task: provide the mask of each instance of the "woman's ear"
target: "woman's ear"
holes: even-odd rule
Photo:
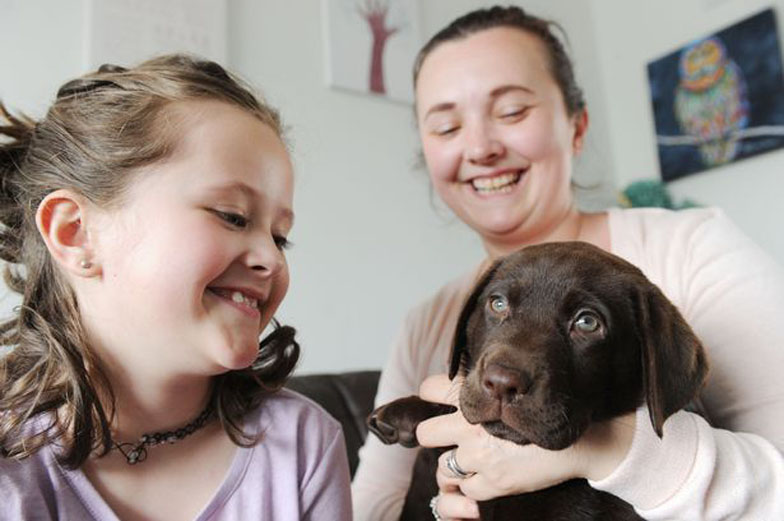
[[[579,113],[574,116],[574,125],[573,148],[574,154],[579,154],[582,150],[589,123],[588,110],[583,108]]]
[[[94,259],[86,219],[88,211],[88,204],[85,198],[69,190],[61,189],[48,194],[39,205],[36,214],[36,224],[49,252],[57,263],[65,270],[75,275],[88,278],[97,274],[99,270]]]

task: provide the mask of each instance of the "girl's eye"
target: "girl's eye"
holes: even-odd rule
[[[281,236],[273,236],[274,240],[277,247],[281,250],[285,250],[289,249],[292,245],[290,241],[285,237]]]
[[[234,227],[239,228],[244,228],[248,226],[249,220],[244,216],[240,214],[232,212],[227,212],[216,210],[213,212],[225,222]]]
[[[492,296],[489,301],[489,306],[492,311],[497,314],[505,314],[508,310],[508,302],[506,298],[502,296]]]
[[[578,331],[582,333],[592,333],[597,331],[601,326],[601,322],[599,318],[595,313],[588,311],[582,311],[577,317],[572,326]]]

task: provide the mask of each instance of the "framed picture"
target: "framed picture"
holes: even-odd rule
[[[413,103],[412,72],[413,62],[421,44],[419,0],[323,0],[326,46],[327,82],[329,86],[363,93],[367,93],[406,103]]]
[[[775,15],[773,9],[767,9],[736,24],[693,42],[679,50],[649,63],[647,68],[657,137],[658,154],[662,179],[667,181],[726,164],[784,146],[784,78]]]

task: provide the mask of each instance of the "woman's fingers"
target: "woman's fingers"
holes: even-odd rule
[[[435,417],[420,423],[417,428],[417,438],[421,446],[430,447],[438,447],[456,445],[461,440],[471,435],[475,428],[467,422],[459,410],[454,413]],[[462,377],[457,377],[453,380],[449,380],[448,376],[443,373],[426,378],[420,386],[420,397],[427,401],[453,405],[459,408],[459,390],[462,383]]]
[[[479,519],[479,514],[478,507],[476,502],[458,493],[442,493],[439,494],[434,507],[443,521],[451,521],[465,519]]]
[[[457,489],[460,485],[460,483],[468,477],[476,473],[470,466],[464,467],[463,463],[458,463],[457,456],[458,448],[454,448],[441,454],[438,460],[436,475],[439,486],[443,491],[447,486],[451,486]],[[459,475],[461,471],[465,475]]]
[[[420,445],[426,447],[443,447],[456,445],[466,438],[470,437],[472,432],[476,427],[467,422],[460,411],[454,413],[435,417],[419,423],[416,430],[417,439]]]
[[[429,377],[424,380],[420,386],[420,396],[423,400],[459,406],[459,391],[462,384],[462,377],[457,377],[451,381],[446,374],[437,374]]]

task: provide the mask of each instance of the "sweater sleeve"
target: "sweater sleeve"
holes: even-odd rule
[[[445,286],[435,296],[410,311],[382,372],[376,397],[376,406],[401,397],[418,394],[421,382],[429,375],[446,372],[449,352],[456,322],[464,299],[478,272],[479,268]],[[417,450],[405,448],[399,445],[385,445],[371,433],[359,453],[360,462],[352,484],[354,514],[356,521],[398,521],[410,482]]]
[[[385,445],[370,432],[359,454],[360,462],[352,483],[352,498],[355,521],[398,521],[410,480],[417,450],[403,448],[399,445]],[[381,376],[375,402],[376,407],[393,399],[418,393],[419,379],[415,373],[415,350],[412,340],[415,318],[412,312],[407,318],[400,335],[392,350]]]
[[[673,300],[704,344],[711,368],[702,398],[712,425],[693,413],[678,412],[666,421],[662,440],[655,435],[644,410],[638,411],[636,435],[627,457],[611,476],[590,485],[618,496],[635,506],[639,514],[649,520],[784,520],[784,387],[778,373],[784,365],[784,274],[780,266],[748,239],[719,210],[701,210],[684,214],[657,214],[649,228],[643,219],[636,222],[635,241],[619,242],[619,253],[636,263]]]

